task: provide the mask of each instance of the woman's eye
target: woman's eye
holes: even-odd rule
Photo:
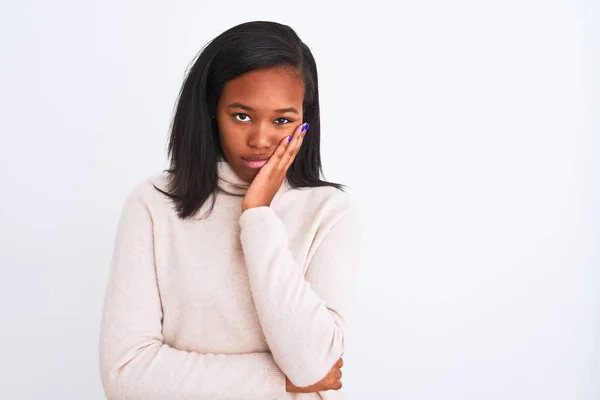
[[[249,116],[245,114],[239,113],[237,114],[235,114],[234,117],[235,118],[239,121],[244,122],[246,122],[250,120]]]
[[[277,124],[286,124],[292,122],[289,119],[285,118],[281,117],[283,118],[279,118],[275,120]]]

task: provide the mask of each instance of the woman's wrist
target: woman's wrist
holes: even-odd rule
[[[310,393],[307,391],[303,388],[296,387],[289,379],[286,375],[285,380],[286,378],[286,392],[293,393]]]

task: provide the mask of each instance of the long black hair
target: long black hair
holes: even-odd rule
[[[310,134],[306,135],[299,152],[287,172],[288,183],[294,188],[330,186],[343,190],[343,185],[321,180],[322,170],[320,151],[320,125],[318,83],[316,63],[310,50],[301,40],[293,29],[288,26],[274,22],[256,21],[240,24],[227,30],[205,45],[196,58],[186,76],[179,95],[171,128],[168,152],[170,163],[166,191],[155,188],[172,199],[179,218],[193,217],[216,189],[218,180],[218,161],[223,157],[216,117],[217,105],[224,86],[228,81],[254,70],[279,66],[288,66],[297,70],[304,83],[305,93],[303,101],[303,120],[310,123]],[[214,205],[214,199],[209,214]]]

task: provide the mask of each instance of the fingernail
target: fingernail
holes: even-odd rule
[[[305,132],[309,127],[310,125],[309,123],[305,123],[302,128],[301,131],[301,132]]]
[[[288,142],[290,142],[292,138],[292,136],[288,136]]]

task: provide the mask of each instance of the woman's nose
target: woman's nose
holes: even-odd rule
[[[248,140],[248,146],[256,148],[263,149],[271,147],[272,144],[275,139],[275,128],[270,124],[262,123],[257,125],[251,131]]]

